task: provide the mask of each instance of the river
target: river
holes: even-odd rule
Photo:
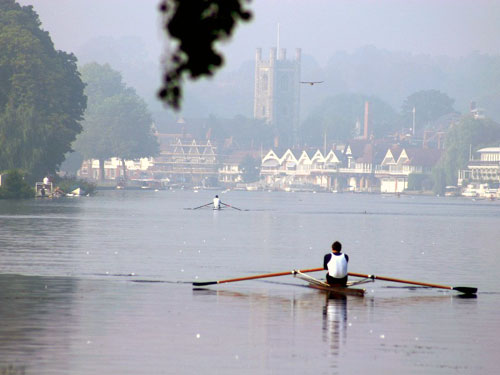
[[[491,374],[499,371],[500,291],[497,278],[500,267],[500,202],[459,198],[352,194],[216,191],[101,191],[93,197],[14,201],[0,201],[0,374],[356,374]],[[365,284],[366,296],[333,299],[321,292],[304,287],[304,282],[289,276],[238,282],[193,289],[191,282],[222,279],[320,266],[334,239],[340,241],[350,258],[350,271],[455,286],[479,287],[477,298],[464,298],[448,290],[413,287],[381,281]],[[191,209],[209,202],[216,193],[229,206],[219,212],[208,208]]]

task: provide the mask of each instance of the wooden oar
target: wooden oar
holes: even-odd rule
[[[429,287],[436,288],[444,289],[453,290],[466,294],[477,294],[477,288],[471,287],[459,287],[447,286],[429,283],[399,279],[389,277],[370,275],[365,274],[353,273],[349,272],[349,276],[360,277],[365,278],[369,278],[386,281],[402,283]]]
[[[226,206],[237,210],[242,211],[242,209],[232,206],[228,204],[226,204],[222,202],[219,202],[222,204]]]
[[[208,206],[212,204],[212,202],[211,202],[209,203],[208,203],[204,205],[193,208],[184,208],[188,210],[193,210]]]
[[[420,282],[394,278],[349,272],[349,276],[367,278],[393,282],[405,283],[406,284],[423,286],[457,291],[466,294],[477,294],[477,288],[471,287],[459,287],[447,286],[436,284]],[[238,278],[214,281],[202,282],[193,282],[193,286],[202,286],[218,284],[263,278],[292,275],[298,272],[305,273],[323,271],[323,268],[314,268],[312,269],[296,270],[274,273],[264,274]]]
[[[232,282],[264,278],[280,276],[291,275],[295,274],[297,272],[305,273],[312,272],[323,271],[323,268],[315,268],[313,269],[295,270],[276,273],[263,274],[245,277],[230,279],[216,281],[200,282],[193,282],[193,286],[202,286]]]

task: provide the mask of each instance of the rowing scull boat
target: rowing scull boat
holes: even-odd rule
[[[299,277],[309,282],[313,288],[327,290],[334,292],[346,294],[351,293],[348,291],[355,289],[351,286],[368,282],[372,282],[376,280],[381,280],[393,282],[397,282],[406,284],[423,286],[433,288],[437,288],[457,291],[466,295],[474,295],[478,292],[476,287],[458,287],[435,284],[413,281],[382,276],[368,275],[349,272],[348,276],[360,277],[365,278],[363,280],[348,283],[348,287],[333,287],[319,280],[312,278],[304,273],[323,271],[325,270],[322,268],[314,268],[312,269],[308,269],[296,270],[243,277],[222,280],[203,282],[193,282],[193,286],[203,286],[248,280],[259,279],[271,277],[290,275],[300,275]]]
[[[370,279],[360,280],[356,282],[348,282],[348,285],[346,287],[340,286],[334,286],[305,274],[299,271],[294,272],[294,276],[308,282],[308,287],[328,292],[334,294],[341,295],[364,296],[365,292],[365,289],[359,288],[353,288],[352,286],[364,283],[374,281]]]

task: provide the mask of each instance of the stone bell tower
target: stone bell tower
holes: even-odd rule
[[[297,136],[299,125],[300,87],[301,49],[296,49],[295,60],[287,60],[286,55],[286,49],[281,48],[277,56],[277,48],[271,48],[268,60],[263,60],[261,47],[256,50],[255,75],[254,108],[254,118],[259,119],[263,119],[274,129],[275,135],[279,141],[279,146],[291,147],[297,143]]]

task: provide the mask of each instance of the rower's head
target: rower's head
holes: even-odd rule
[[[342,246],[340,242],[336,241],[332,244],[332,252],[336,252],[337,253],[341,252]]]
[[[218,198],[218,195],[216,195],[215,198]]]

